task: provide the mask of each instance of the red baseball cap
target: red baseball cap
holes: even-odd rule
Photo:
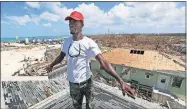
[[[71,16],[68,16],[64,19],[66,20],[70,20],[70,18],[74,19],[75,20],[82,20],[80,21],[84,22],[84,18],[82,14],[83,13],[81,13],[77,11],[73,11],[70,15]]]

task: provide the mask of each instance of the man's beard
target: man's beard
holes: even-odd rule
[[[77,33],[77,30],[73,28],[70,28],[70,34],[72,34],[72,35]]]

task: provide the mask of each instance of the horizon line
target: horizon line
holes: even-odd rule
[[[35,37],[59,37],[68,36],[72,36],[70,35],[63,35],[49,36],[20,36],[16,35],[20,38],[25,38],[28,37],[28,38],[32,37],[30,38]],[[181,33],[177,32],[179,33],[175,32],[177,33],[115,33],[118,34],[187,34],[185,33]],[[98,35],[111,34],[116,34],[114,33],[103,33],[101,34],[84,34],[87,35]],[[10,37],[0,37],[3,38],[14,38],[17,36],[13,37],[12,36]]]

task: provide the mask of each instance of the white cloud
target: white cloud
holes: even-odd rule
[[[110,10],[108,13],[110,16],[114,17],[118,17],[124,20],[128,17],[130,12],[130,8],[125,6],[125,5],[121,3],[122,4],[116,5],[112,8]],[[119,12],[119,10],[120,10],[120,11]]]
[[[172,2],[129,2],[125,3],[122,3],[113,7],[108,13],[112,16],[121,19],[121,23],[125,23],[130,25],[131,27],[133,23],[133,26],[138,27],[154,27],[159,25],[161,27],[168,27],[173,24],[177,25],[184,24],[185,20],[185,14],[184,7],[180,8],[178,8],[176,7],[176,3]]]
[[[40,16],[40,18],[45,20],[52,21],[56,22],[56,21],[60,20],[60,16],[58,16],[58,15],[47,12],[43,12]]]
[[[25,25],[26,23],[31,21],[31,18],[27,15],[25,15],[20,17],[16,16],[6,16],[6,18],[15,22],[20,25]]]
[[[52,10],[54,12],[62,13],[60,11],[61,10],[61,6],[62,6],[61,2],[42,2],[42,4],[45,8]],[[59,12],[58,11],[59,11]]]
[[[1,20],[1,24],[5,24],[10,25],[10,23],[6,21]]]
[[[67,24],[69,23],[64,20],[66,16],[70,15],[71,12],[75,10],[80,12],[83,13],[85,20],[85,28],[109,28],[113,29],[120,30],[119,28],[130,27],[136,27],[143,28],[156,27],[154,28],[167,27],[174,26],[179,27],[185,24],[185,7],[177,8],[175,2],[127,2],[116,5],[106,12],[97,6],[93,3],[87,4],[83,3],[79,5],[75,8],[68,8],[64,6],[61,2],[40,2],[42,3],[36,2],[26,2],[27,5],[33,8],[36,8],[45,7],[46,10],[39,15],[27,15],[19,17],[13,16],[8,16],[7,18],[12,20],[16,22],[20,25],[24,25],[28,22],[33,22],[36,24],[38,24],[40,20],[46,20],[50,22],[55,22],[62,21]]]
[[[55,14],[64,21],[64,18],[69,15],[72,11],[76,10],[82,12],[85,18],[85,27],[88,28],[97,28],[100,26],[104,26],[108,27],[109,25],[111,26],[117,23],[118,24],[123,24],[124,26],[141,27],[168,27],[171,25],[179,25],[184,24],[185,20],[185,7],[179,8],[176,7],[176,3],[172,2],[133,2],[121,3],[117,5],[116,5],[107,12],[105,12],[93,3],[87,4],[83,3],[81,4],[77,7],[73,9],[74,8],[69,8],[65,7],[59,2],[48,2],[46,6]]]
[[[6,16],[5,18],[9,19],[9,20],[14,22],[15,23],[19,25],[26,25],[26,23],[31,22],[33,22],[38,25],[38,23],[40,20],[40,18],[35,15],[30,15],[32,16],[26,15],[22,16]]]
[[[32,14],[31,15],[32,22],[34,22],[37,26],[39,23],[39,22],[41,19],[38,15]]]
[[[63,22],[65,18],[65,17],[69,15],[73,10],[72,8],[68,9],[67,7],[64,7],[62,3],[58,2],[44,2],[42,3],[44,6],[45,7],[55,14],[60,17]]]
[[[98,7],[93,4],[95,3],[87,4],[83,3],[81,4],[77,7],[75,9],[71,8],[67,9],[69,8],[62,6],[63,5],[59,2],[49,2],[45,3],[45,6],[49,9],[54,13],[57,15],[55,18],[57,18],[58,15],[59,16],[58,19],[59,17],[62,21],[67,22],[63,20],[65,19],[65,17],[69,15],[70,15],[71,12],[75,10],[83,13],[85,20],[85,25],[86,23],[85,27],[97,27],[101,25],[107,24],[111,24],[114,22],[110,19],[109,18],[110,16]],[[50,18],[52,18],[51,16]]]
[[[113,21],[111,16],[110,16],[98,7],[93,3],[89,4],[84,4],[84,3],[78,6],[78,7],[73,10],[76,10],[82,12],[84,16],[85,20],[85,27],[98,27],[102,25],[106,25],[114,23],[114,21]]]
[[[40,2],[26,2],[27,5],[32,8],[35,8],[39,9],[40,7]]]
[[[52,26],[51,23],[46,23],[48,24],[43,24],[43,26],[47,27],[51,27]]]

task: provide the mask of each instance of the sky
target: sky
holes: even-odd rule
[[[66,16],[70,15],[71,12],[76,10],[83,14],[85,20],[83,30],[83,34],[95,34],[116,33],[114,34],[123,33],[185,33],[185,2],[1,2],[1,38],[16,37],[16,36],[23,37],[46,36],[55,36],[70,35],[69,30],[68,21],[64,20]]]

